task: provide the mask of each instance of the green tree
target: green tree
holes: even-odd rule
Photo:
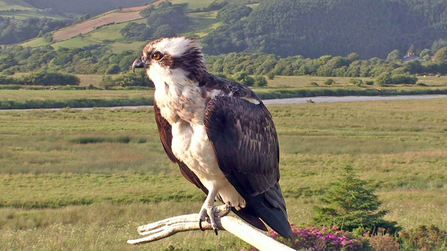
[[[420,59],[424,61],[431,61],[431,50],[429,49],[424,49],[424,51],[423,49],[419,55]]]
[[[106,72],[106,74],[118,74],[121,70],[118,64],[113,64],[111,65],[110,65]]]
[[[216,18],[220,21],[225,23],[230,24],[234,23],[242,18],[247,16],[251,13],[252,9],[243,4],[228,4],[219,11]]]
[[[155,38],[166,37],[171,37],[176,35],[176,32],[174,28],[169,25],[165,24],[167,25],[162,25],[158,26],[157,30],[154,32],[153,36],[154,40]]]
[[[383,72],[377,77],[375,81],[378,86],[382,86],[390,84],[394,83],[393,82],[391,78],[391,74],[388,72]]]
[[[335,225],[344,230],[351,231],[355,229],[363,229],[372,232],[379,227],[384,228],[391,232],[399,230],[396,222],[387,221],[382,218],[388,213],[384,210],[378,210],[381,204],[378,196],[374,194],[374,190],[367,187],[367,182],[360,179],[355,173],[352,167],[346,166],[339,180],[331,184],[329,189],[323,195],[319,200],[328,206],[314,206],[314,210],[317,215],[312,219],[314,223],[330,227]]]
[[[393,50],[393,51],[389,53],[385,62],[389,63],[393,62],[397,62],[401,61],[402,57],[402,55],[400,51],[398,50]]]
[[[242,84],[247,86],[251,86],[254,85],[255,81],[255,79],[247,74],[246,72],[239,72],[235,74],[234,74],[232,78],[236,81],[241,83]]]
[[[447,63],[447,47],[444,47],[440,49],[435,53],[434,57],[434,61],[438,63]]]
[[[254,77],[254,86],[259,87],[267,86],[268,83],[265,77],[259,75]]]

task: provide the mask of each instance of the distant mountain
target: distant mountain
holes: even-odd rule
[[[151,0],[93,0],[95,1],[89,0],[23,0],[33,6],[37,8],[44,9],[52,9],[58,13],[67,13],[86,14],[97,15],[121,7],[131,7],[144,5],[153,1]]]

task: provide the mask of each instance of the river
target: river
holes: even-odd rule
[[[297,98],[275,99],[262,100],[266,104],[289,104],[312,103],[321,103],[344,102],[373,101],[400,100],[422,99],[443,98],[447,98],[447,95],[399,95],[397,96],[340,96],[342,97],[326,96],[313,97]],[[116,110],[117,109],[128,109],[149,108],[153,106],[118,106],[116,107],[103,107],[106,109]],[[45,110],[56,110],[54,111],[61,110],[61,108],[49,108],[45,109],[10,109],[0,110],[0,112],[7,111],[22,111]],[[95,108],[87,107],[89,108],[73,108],[71,109],[86,110],[91,110]]]

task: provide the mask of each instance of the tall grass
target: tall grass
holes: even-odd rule
[[[205,195],[180,175],[177,167],[168,160],[160,143],[152,109],[118,110],[95,109],[88,111],[65,109],[60,111],[16,111],[0,112],[0,218],[0,249],[11,250],[133,250],[137,249],[162,250],[170,245],[187,250],[237,250],[241,245],[239,241],[223,233],[216,237],[211,233],[196,233],[180,234],[164,241],[142,247],[130,247],[124,243],[127,238],[135,238],[135,226],[180,214],[198,212]],[[313,215],[312,206],[318,202],[317,198],[337,176],[341,167],[351,165],[359,176],[375,188],[383,203],[383,208],[389,211],[385,219],[396,221],[405,229],[423,224],[434,224],[442,229],[447,230],[447,134],[446,99],[278,105],[268,106],[275,120],[280,140],[281,160],[281,182],[291,222],[299,225],[309,223]],[[78,144],[78,139],[102,139],[96,144]],[[125,145],[117,140],[124,137],[130,139]]]

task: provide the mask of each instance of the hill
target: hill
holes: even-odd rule
[[[148,39],[137,41],[133,38],[124,36],[119,32],[126,26],[133,22],[142,24],[148,21],[140,15],[140,11],[151,5],[149,5],[113,10],[67,27],[63,28],[52,33],[52,40],[48,41],[41,37],[22,43],[23,46],[27,46],[36,47],[50,44],[55,48],[76,48],[98,44],[108,45],[113,52],[118,53],[128,49],[138,50]],[[220,24],[216,19],[217,11],[215,10],[197,11],[197,8],[205,8],[213,1],[204,1],[200,2],[188,1],[186,11],[190,21],[188,27],[175,34],[182,35],[195,35],[204,36]],[[181,6],[185,5],[185,1],[180,0],[178,1],[171,1]],[[153,5],[157,5],[163,0],[160,0],[153,3]],[[157,26],[152,32],[155,34]],[[167,15],[175,15],[172,13]],[[167,19],[174,19],[170,17]]]
[[[102,26],[112,24],[116,24],[141,19],[140,11],[143,9],[148,7],[148,5],[135,7],[124,8],[106,13],[80,23],[75,24],[71,26],[61,29],[53,33],[52,37],[55,42],[57,42],[72,38],[80,34],[84,34],[92,31]],[[154,4],[161,2],[161,0],[157,0]]]
[[[166,35],[191,35],[201,37],[205,53],[211,55],[224,54],[232,52],[260,52],[284,57],[296,55],[313,58],[317,58],[324,55],[345,56],[355,51],[362,60],[375,57],[384,58],[392,51],[398,49],[401,55],[408,51],[419,55],[425,49],[429,50],[428,55],[434,55],[437,50],[447,45],[447,0],[435,0],[431,1],[415,0],[410,1],[402,0],[351,0],[347,1],[333,0],[310,1],[306,0],[281,0],[263,1],[257,4],[231,4],[217,8],[210,8],[215,4],[223,1],[172,0],[176,4],[188,3],[186,14],[190,19],[190,24],[180,30],[162,33]],[[144,7],[134,9],[117,9],[53,33],[53,41],[46,41],[42,37],[22,44],[33,47],[51,44],[55,48],[76,48],[98,44],[106,45],[116,54],[128,49],[137,50],[154,36],[143,38],[128,37],[125,33],[121,34],[122,29],[133,22],[141,24],[141,29],[133,31],[142,35],[144,28],[149,28],[152,35],[157,34],[156,29],[165,23],[149,24],[147,19],[140,18],[138,11],[133,11]]]
[[[31,10],[36,8],[34,7],[23,0],[0,0],[0,11],[10,10],[14,9],[15,10]]]
[[[0,0],[0,17],[8,18],[12,18],[16,19],[21,20],[33,17],[34,18],[41,18],[62,19],[67,18],[55,13],[51,13],[49,9],[43,10],[45,9],[40,9],[28,3],[24,0]]]
[[[385,58],[389,52],[395,49],[405,52],[413,45],[420,50],[431,47],[436,40],[447,39],[447,0],[426,1],[422,0],[323,0],[319,1],[299,0],[272,0],[263,2],[246,17],[234,22],[227,22],[203,39],[206,53],[211,54],[217,54],[242,51],[249,52],[264,52],[282,56],[301,55],[314,58],[324,55],[336,55],[345,56],[352,52],[358,53],[361,58],[381,57]]]

